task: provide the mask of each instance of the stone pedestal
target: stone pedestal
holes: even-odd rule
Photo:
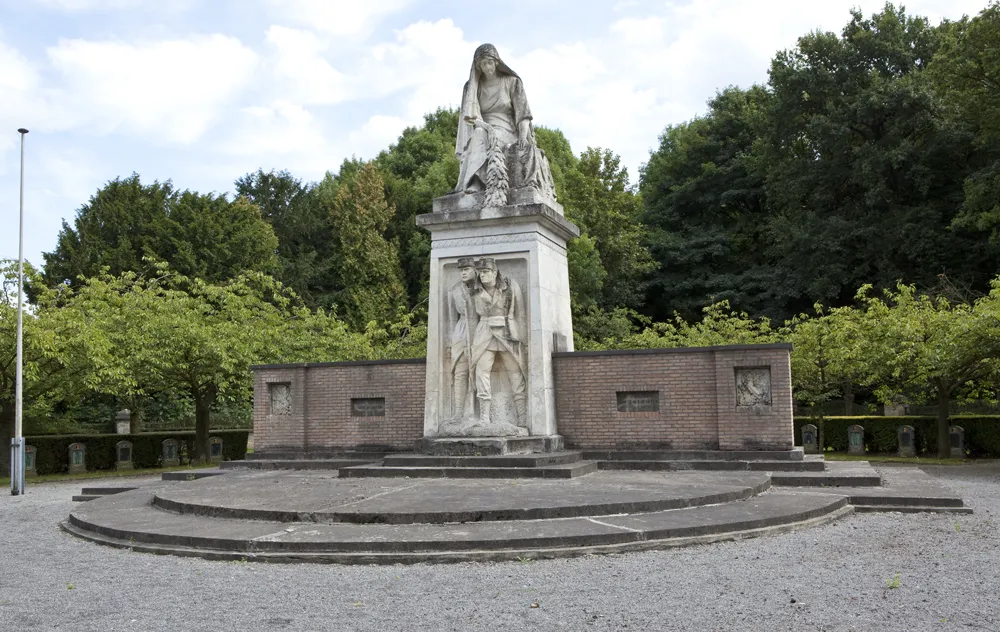
[[[514,191],[511,205],[480,208],[482,194],[457,193],[434,200],[434,212],[417,216],[417,225],[432,233],[424,437],[430,438],[443,436],[483,438],[490,428],[518,426],[523,430],[502,434],[538,437],[557,435],[552,352],[573,351],[572,327],[566,245],[568,240],[579,235],[579,229],[563,217],[561,205],[528,192]],[[462,302],[463,288],[458,262],[491,258],[500,276],[512,280],[513,295],[522,294],[518,353],[524,382],[524,415],[517,411],[508,374],[513,370],[498,358],[491,373],[492,395],[489,425],[484,432],[472,431],[464,435],[462,428],[481,417],[482,398],[476,398],[476,380],[468,381],[465,407],[457,404],[455,359],[468,349],[473,361],[482,356],[456,332],[455,304]],[[476,314],[466,320],[470,330],[477,331]],[[496,317],[501,326],[505,317]]]
[[[486,456],[517,455],[559,452],[564,449],[563,437],[556,435],[543,436],[466,438],[425,438],[417,442],[417,452],[434,456]]]

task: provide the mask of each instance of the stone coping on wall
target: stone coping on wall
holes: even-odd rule
[[[555,352],[551,355],[555,358],[590,356],[617,356],[676,353],[692,353],[763,350],[774,349],[786,349],[790,351],[793,347],[792,343],[770,343],[763,344],[723,345],[717,346],[695,347],[634,349],[588,351]]]
[[[785,349],[792,350],[792,343],[768,343],[770,344],[730,345],[695,347],[633,349],[589,351],[553,352],[552,356],[556,358],[566,357],[636,355],[674,353],[693,353],[727,351],[741,351],[775,349]],[[363,366],[403,364],[415,364],[426,363],[426,358],[409,358],[405,359],[369,360],[331,362],[275,364],[250,365],[250,370],[306,368]]]
[[[329,362],[303,363],[273,364],[253,365],[249,367],[252,370],[279,369],[312,368],[333,367],[369,366],[380,365],[394,365],[417,364],[426,363],[426,358],[408,358],[406,359],[368,360]]]

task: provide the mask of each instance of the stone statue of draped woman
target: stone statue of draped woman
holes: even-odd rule
[[[507,205],[510,189],[532,187],[543,196],[554,199],[555,195],[550,168],[546,157],[535,143],[531,112],[520,77],[504,63],[493,45],[485,43],[475,51],[469,79],[464,88],[455,153],[461,161],[460,175],[455,191],[470,193],[485,192],[486,205]]]

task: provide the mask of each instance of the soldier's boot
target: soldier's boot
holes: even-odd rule
[[[523,427],[527,427],[526,395],[515,395],[514,399],[517,417],[517,425]]]
[[[483,424],[490,424],[491,400],[487,399],[479,399],[480,407],[480,422]]]

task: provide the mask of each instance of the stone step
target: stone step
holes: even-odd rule
[[[367,465],[344,468],[337,471],[340,477],[377,477],[446,478],[556,478],[567,479],[586,475],[598,470],[598,461],[579,461],[574,463],[519,468],[511,467],[450,467],[446,466],[434,467],[398,467],[378,465]]]
[[[370,451],[358,450],[321,450],[303,451],[288,450],[284,451],[271,450],[267,451],[253,452],[246,453],[245,461],[256,461],[260,460],[271,461],[298,460],[358,460],[370,462],[379,460],[397,452],[385,450],[374,450]]]
[[[771,476],[772,485],[777,486],[822,487],[877,487],[881,485],[881,479],[877,473],[868,468],[868,470],[856,471],[792,472],[774,472]]]
[[[122,493],[136,489],[138,488],[134,486],[120,486],[116,487],[86,487],[82,488],[81,493],[83,495],[108,495]]]
[[[790,450],[760,451],[744,450],[740,451],[702,450],[583,450],[584,459],[608,461],[615,460],[638,461],[642,460],[661,461],[794,461],[799,462],[804,460],[804,455],[801,447]]]
[[[790,471],[801,472],[805,471],[822,472],[824,468],[824,463],[820,461],[815,462],[797,461],[755,461],[721,460],[616,460],[600,461],[600,470],[640,470],[663,471],[698,470],[707,471]]]
[[[140,551],[220,559],[240,559],[277,562],[410,563],[437,561],[505,560],[571,556],[666,548],[779,533],[824,523],[850,514],[853,510],[841,496],[771,492],[743,501],[639,514],[604,516],[599,520],[583,517],[558,519],[448,524],[328,524],[230,520],[165,512],[150,506],[151,490],[144,489],[78,507],[61,526],[70,533],[103,544]]]
[[[94,494],[81,494],[77,495],[73,495],[70,499],[74,502],[85,502],[105,497],[104,495]]]
[[[574,463],[582,460],[582,452],[560,452],[524,455],[468,456],[435,456],[415,454],[407,454],[388,456],[382,460],[382,465],[394,467],[452,467],[461,468],[474,467],[497,468],[519,468],[536,467]]]
[[[292,460],[264,460],[242,461],[229,461],[220,463],[220,469],[225,470],[249,469],[254,470],[336,470],[341,468],[368,464],[377,462],[381,459],[369,459],[365,460],[353,459],[317,459],[313,460],[299,459]]]
[[[974,509],[968,507],[951,507],[935,506],[913,505],[854,505],[855,511],[861,513],[886,512],[913,513],[939,513],[972,514]]]
[[[161,480],[166,481],[184,481],[195,480],[223,474],[226,473],[217,468],[203,469],[184,471],[164,472],[161,476]]]

